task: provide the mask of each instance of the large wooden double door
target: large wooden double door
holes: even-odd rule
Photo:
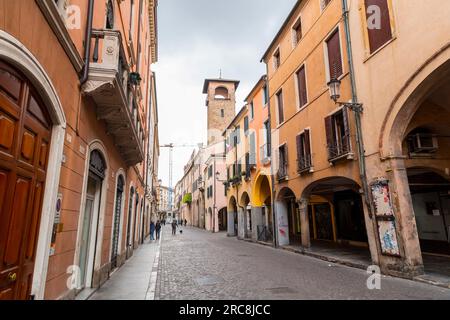
[[[11,67],[0,61],[0,300],[11,299],[29,299],[30,296],[42,205],[51,133],[51,122],[48,114],[36,92],[25,78]]]

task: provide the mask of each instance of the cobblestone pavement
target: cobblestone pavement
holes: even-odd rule
[[[298,299],[450,299],[450,290],[407,280],[382,276],[381,283],[381,290],[368,290],[366,283],[369,275],[363,270],[342,266],[305,256],[227,237],[224,233],[214,234],[194,228],[183,227],[183,234],[172,235],[169,229],[164,231],[161,247],[155,296],[155,300],[232,300],[265,299],[274,300],[283,299],[287,300]]]

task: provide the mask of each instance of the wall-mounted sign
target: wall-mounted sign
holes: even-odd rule
[[[49,255],[51,256],[55,254],[56,242],[56,237],[57,233],[62,231],[61,218],[62,198],[62,194],[58,194],[55,207],[55,214],[53,228],[51,242],[50,247],[50,251]]]

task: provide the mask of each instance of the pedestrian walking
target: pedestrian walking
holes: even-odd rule
[[[165,227],[166,223],[166,220],[164,218],[163,220],[163,224]]]
[[[152,220],[151,222],[150,227],[150,240],[155,240],[154,236],[155,230],[155,224]]]
[[[177,221],[175,220],[173,220],[172,225],[172,235],[176,235],[177,223]]]
[[[156,240],[159,240],[160,238],[161,228],[161,224],[159,220],[158,220],[155,227],[156,231]]]
[[[185,218],[184,223],[184,225],[187,226],[187,220]]]

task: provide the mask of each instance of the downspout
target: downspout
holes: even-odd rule
[[[362,184],[365,202],[367,207],[369,211],[369,216],[372,220],[372,206],[369,195],[369,187],[367,178],[366,167],[365,150],[363,138],[363,134],[361,122],[361,111],[354,111],[356,127],[356,140],[358,152],[359,164],[359,171],[360,177]],[[347,52],[349,68],[349,73],[351,82],[352,98],[352,103],[357,103],[358,101],[354,68],[353,59],[352,43],[351,40],[349,18],[349,13],[347,0],[342,0],[342,5],[344,24],[345,28]]]
[[[275,199],[275,181],[274,174],[275,173],[271,172],[271,202],[272,216],[273,238],[273,244],[276,249],[278,247],[277,230],[276,216]],[[266,88],[267,96],[268,113],[269,129],[270,131],[268,135],[268,143],[271,153],[271,168],[273,168],[273,165],[272,142],[271,113],[270,95],[269,88],[269,83],[268,78],[269,70],[267,62],[266,64],[266,74],[264,79]]]
[[[87,22],[85,36],[85,47],[84,66],[80,80],[80,85],[81,85],[85,84],[88,79],[89,68],[90,64],[91,42],[93,25],[93,21],[94,5],[95,0],[89,0],[88,9]]]

